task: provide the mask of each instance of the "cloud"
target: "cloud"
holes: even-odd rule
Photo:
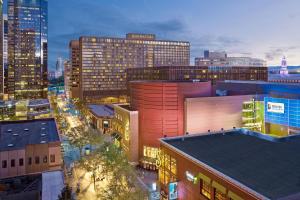
[[[270,47],[268,51],[266,52],[265,53],[265,59],[268,61],[272,61],[277,60],[284,56],[287,56],[289,54],[289,57],[293,57],[294,56],[289,53],[291,52],[295,50],[298,50],[300,47],[298,46],[287,46],[285,47]]]

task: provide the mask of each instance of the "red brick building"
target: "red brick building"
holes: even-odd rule
[[[170,137],[184,135],[184,102],[185,98],[198,97],[204,97],[211,96],[212,91],[211,82],[187,82],[153,81],[135,81],[130,83],[130,87],[131,105],[133,109],[138,110],[139,114],[139,156],[141,163],[143,163],[146,168],[155,169],[155,165],[159,144],[159,139],[165,136]]]

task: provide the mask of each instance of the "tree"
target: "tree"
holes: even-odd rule
[[[86,170],[87,172],[91,172],[93,177],[94,187],[97,189],[96,192],[99,199],[118,200],[127,200],[129,199],[134,200],[138,200],[146,198],[146,192],[142,189],[138,183],[137,175],[133,167],[129,163],[126,156],[121,149],[114,145],[109,142],[104,142],[102,146],[98,148],[90,155],[83,158],[82,159],[79,166]],[[105,180],[108,184],[104,187],[96,187],[96,183]]]
[[[61,192],[62,193],[58,196],[58,200],[74,200],[73,196],[72,195],[72,188],[67,185],[66,185]]]

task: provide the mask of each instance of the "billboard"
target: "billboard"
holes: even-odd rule
[[[267,102],[267,112],[279,113],[284,114],[285,109],[284,104],[285,103],[277,103],[271,102]]]

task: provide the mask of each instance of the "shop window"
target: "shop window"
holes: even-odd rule
[[[211,199],[211,189],[210,184],[207,183],[201,179],[200,182],[200,193],[205,197],[208,199]]]

